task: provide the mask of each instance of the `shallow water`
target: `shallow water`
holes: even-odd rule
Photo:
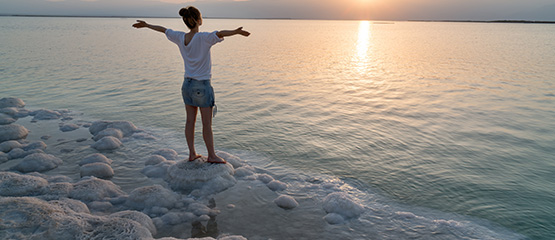
[[[251,160],[257,167],[283,177],[300,173],[345,181],[356,190],[350,191],[369,205],[376,192],[383,203],[403,206],[402,211],[435,216],[452,213],[489,221],[533,239],[551,239],[555,230],[555,190],[552,175],[555,170],[555,108],[554,67],[555,25],[455,23],[320,21],[244,20],[207,19],[202,30],[227,29],[242,26],[253,33],[249,38],[233,37],[213,47],[213,80],[219,112],[214,121],[216,147]],[[86,119],[129,120],[142,127],[159,131],[174,149],[186,152],[185,139],[181,136],[185,117],[180,92],[183,67],[177,48],[161,34],[152,31],[131,29],[134,19],[36,18],[1,17],[0,26],[0,97],[12,96],[22,98],[31,107],[66,108],[85,113]],[[183,30],[183,24],[177,19],[148,19],[153,23]],[[126,190],[133,189],[133,183],[139,176],[128,174],[120,178]],[[197,146],[202,151],[202,139],[198,130]],[[356,222],[354,229],[364,228],[364,223]],[[230,218],[219,216],[220,224]],[[305,198],[321,196],[316,193]]]

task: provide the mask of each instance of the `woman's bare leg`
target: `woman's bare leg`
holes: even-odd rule
[[[225,163],[225,160],[216,155],[215,150],[213,138],[212,125],[212,116],[213,108],[211,107],[200,107],[203,129],[203,138],[206,145],[207,150],[208,154],[208,162],[214,162],[219,163],[217,162]]]
[[[187,143],[189,150],[189,161],[192,161],[200,157],[202,156],[197,154],[194,145],[194,134],[197,111],[198,107],[193,106],[189,105],[185,105],[186,107],[186,116],[185,135]]]

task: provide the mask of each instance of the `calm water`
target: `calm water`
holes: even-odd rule
[[[264,169],[286,172],[290,169],[339,177],[363,191],[376,191],[386,198],[405,205],[485,219],[533,239],[555,239],[555,73],[555,25],[455,23],[260,20],[223,20],[207,19],[201,30],[232,29],[241,25],[253,34],[248,38],[232,37],[213,47],[213,80],[219,112],[214,121],[216,148],[251,152],[265,157]],[[23,18],[0,17],[0,97],[14,96],[24,99],[29,106],[78,110],[95,119],[131,120],[138,126],[161,129],[180,137],[185,117],[180,92],[183,67],[177,47],[158,32],[130,28],[135,19]],[[183,30],[184,26],[179,19],[148,19],[152,23]]]

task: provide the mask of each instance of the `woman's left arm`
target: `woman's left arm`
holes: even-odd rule
[[[247,37],[251,34],[250,33],[244,30],[242,30],[242,27],[240,27],[234,30],[225,30],[219,31],[215,34],[220,38],[222,38],[239,34],[240,35]]]

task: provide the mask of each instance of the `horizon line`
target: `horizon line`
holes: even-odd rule
[[[260,18],[252,17],[254,18],[236,17],[216,17],[204,16],[204,18],[209,19],[234,19],[257,20],[311,20],[334,21],[362,21],[391,22],[438,22],[464,22],[487,23],[526,23],[549,24],[555,24],[555,21],[533,20],[512,20],[508,19],[488,20],[457,20],[445,19],[441,20],[419,19],[397,20],[383,20],[361,19],[330,19],[308,18],[280,18],[276,17],[264,18]],[[177,18],[179,17],[161,16],[136,16],[114,15],[68,15],[46,14],[0,14],[0,17],[47,17],[74,18]]]

